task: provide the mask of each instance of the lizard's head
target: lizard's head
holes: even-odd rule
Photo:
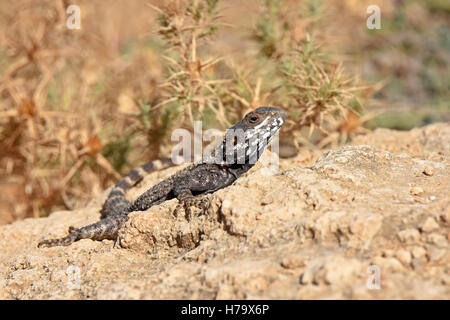
[[[227,130],[223,144],[225,152],[223,153],[224,159],[228,164],[242,164],[246,163],[255,164],[271,140],[278,132],[285,122],[286,116],[282,109],[270,107],[260,107],[248,113],[243,119]]]

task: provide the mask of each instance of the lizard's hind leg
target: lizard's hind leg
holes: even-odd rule
[[[67,246],[78,240],[83,239],[101,240],[108,239],[113,240],[117,239],[118,233],[120,229],[125,223],[129,217],[126,215],[121,215],[119,216],[111,216],[107,218],[103,219],[98,222],[81,228],[69,227],[69,235],[65,237],[57,239],[48,239],[40,241],[37,247]]]

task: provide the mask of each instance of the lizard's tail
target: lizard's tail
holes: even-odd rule
[[[38,248],[44,247],[63,246],[67,246],[71,244],[77,240],[77,235],[76,233],[72,233],[67,236],[63,238],[55,239],[47,239],[43,240],[38,243]]]

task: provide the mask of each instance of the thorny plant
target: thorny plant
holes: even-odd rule
[[[123,148],[118,150],[118,136],[128,136],[136,131],[137,125],[117,112],[117,108],[108,102],[108,95],[115,91],[105,91],[106,83],[99,74],[103,71],[107,76],[108,60],[102,55],[106,50],[93,50],[98,43],[97,35],[80,34],[66,28],[66,1],[36,1],[25,0],[20,3],[10,3],[3,5],[1,10],[0,59],[0,183],[6,192],[14,195],[14,200],[0,198],[0,209],[10,214],[1,216],[0,224],[29,216],[39,217],[59,207],[73,208],[92,198],[92,194],[98,194],[112,181],[122,176],[117,172],[123,164],[111,165],[117,154],[127,155]],[[138,82],[144,79],[133,69],[133,78]],[[102,60],[105,71],[98,67],[97,60]],[[128,70],[122,68],[122,76],[126,75]],[[124,83],[134,83],[125,78]],[[114,64],[115,70],[122,67]],[[107,85],[114,86],[114,80]],[[85,51],[79,48],[92,48]],[[112,144],[116,145],[110,153]],[[103,142],[112,141],[111,145]]]
[[[281,71],[283,79],[286,83],[288,101],[292,107],[288,108],[291,113],[291,120],[287,132],[295,133],[304,128],[309,128],[309,136],[316,129],[326,138],[317,145],[323,148],[325,140],[330,142],[328,137],[334,132],[342,129],[342,143],[346,140],[348,133],[358,128],[362,123],[355,127],[344,126],[346,122],[356,120],[362,110],[362,104],[355,93],[362,90],[367,90],[369,87],[358,87],[354,85],[355,79],[346,75],[340,63],[333,63],[325,60],[319,48],[315,46],[308,35],[305,40],[300,42],[296,48],[284,59]],[[344,129],[351,129],[349,132]]]
[[[165,105],[175,109],[177,113],[181,114],[177,121],[178,126],[185,126],[192,128],[193,121],[202,118],[206,109],[210,110],[221,125],[226,127],[230,124],[222,100],[219,87],[230,83],[230,79],[219,79],[213,69],[223,59],[219,57],[207,57],[198,50],[200,45],[211,41],[211,37],[220,25],[217,7],[219,0],[193,0],[191,1],[170,1],[164,9],[152,6],[158,13],[159,32],[165,43],[168,53],[163,56],[167,63],[167,77],[161,86],[164,90],[164,99],[151,108],[156,109]]]
[[[341,64],[329,60],[329,56],[318,43],[323,44],[326,40],[326,32],[317,33],[317,30],[323,30],[323,18],[326,12],[320,0],[309,0],[303,3],[282,5],[278,0],[263,0],[262,17],[258,22],[253,33],[253,39],[260,44],[261,55],[267,58],[268,65],[273,64],[272,79],[275,93],[270,96],[288,111],[288,121],[283,132],[288,136],[295,137],[294,142],[298,146],[298,141],[312,146],[310,141],[300,133],[304,128],[308,128],[310,138],[314,132],[320,141],[315,140],[318,147],[323,147],[333,142],[345,143],[349,135],[364,130],[361,125],[371,117],[361,116],[364,104],[367,100],[373,88],[369,86],[356,86],[357,79],[346,74]]]
[[[280,106],[287,112],[289,121],[284,135],[298,143],[308,141],[299,132],[305,128],[318,129],[322,136],[319,147],[331,143],[335,133],[352,132],[361,126],[360,103],[354,96],[357,88],[352,86],[353,81],[345,75],[339,65],[328,61],[311,39],[325,42],[323,38],[307,36],[317,28],[322,13],[319,0],[307,0],[301,11],[280,5],[278,1],[264,0],[260,19],[255,28],[253,40],[261,46],[261,52],[256,56],[248,56],[246,62],[227,59],[214,51],[216,30],[222,26],[219,0],[173,0],[149,6],[153,9],[145,12],[137,1],[124,6],[119,0],[106,9],[92,2],[83,3],[82,12],[86,12],[80,32],[69,31],[65,26],[67,1],[40,1],[23,0],[23,5],[10,4],[1,12],[4,32],[0,34],[0,149],[0,183],[15,187],[20,192],[14,204],[15,217],[8,218],[8,222],[20,217],[46,215],[57,208],[72,208],[80,206],[110,185],[128,170],[150,159],[169,155],[171,129],[181,127],[192,129],[193,120],[202,120],[206,126],[218,126],[223,130],[251,109],[264,105]],[[150,11],[157,14],[156,25],[142,25]],[[156,29],[160,39],[140,37],[144,32]],[[137,35],[132,41],[120,32],[132,27]],[[128,17],[137,12],[143,17],[130,21]]]

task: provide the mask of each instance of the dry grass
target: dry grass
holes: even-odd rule
[[[132,61],[128,61],[121,52],[127,45],[110,25],[108,12],[89,2],[81,3],[85,31],[72,31],[66,28],[66,1],[23,1],[19,3],[3,4],[1,9],[2,33],[1,42],[2,64],[6,66],[1,72],[0,133],[0,163],[2,182],[13,190],[22,190],[20,199],[7,199],[5,207],[14,213],[7,217],[6,221],[31,215],[35,217],[46,215],[56,207],[72,208],[86,202],[120,176],[119,171],[128,164],[127,152],[131,147],[131,138],[143,129],[137,117],[128,115],[136,111],[133,104],[124,102],[128,97],[141,96],[150,99],[154,94],[158,73],[155,69],[157,58],[153,51],[143,46],[137,49]],[[117,2],[108,7],[119,21],[118,9],[129,13],[140,11],[137,5],[125,8]],[[144,150],[146,146],[141,137],[132,143]],[[135,26],[136,30],[150,26]],[[151,151],[144,156],[153,156]],[[128,31],[134,27],[128,25]]]
[[[148,160],[169,155],[173,144],[170,140],[172,130],[180,127],[192,130],[193,120],[202,120],[204,129],[214,126],[223,130],[250,110],[262,105],[273,105],[286,109],[289,121],[280,135],[300,148],[303,143],[320,148],[344,143],[355,134],[365,130],[362,125],[374,114],[365,112],[365,107],[382,84],[370,85],[358,79],[359,71],[347,66],[359,65],[348,57],[348,50],[361,51],[371,43],[364,30],[365,7],[356,1],[306,0],[280,2],[273,0],[253,0],[248,2],[208,0],[133,1],[127,2],[116,0],[105,3],[85,0],[77,1],[82,13],[81,30],[68,30],[65,25],[67,16],[65,9],[72,1],[23,0],[4,2],[0,6],[0,185],[4,191],[0,197],[0,225],[19,218],[45,216],[54,210],[80,207],[113,183],[128,170]],[[394,6],[382,0],[385,16],[394,20]]]

